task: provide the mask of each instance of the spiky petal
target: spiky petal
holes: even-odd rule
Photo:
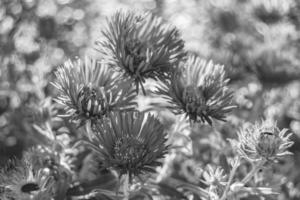
[[[108,22],[108,28],[102,32],[105,39],[99,42],[99,49],[117,70],[121,71],[135,83],[137,92],[138,92],[140,85],[144,91],[143,84],[147,78],[158,79],[163,80],[170,77],[170,75],[174,67],[185,56],[184,47],[184,42],[180,39],[178,30],[169,26],[162,22],[162,19],[155,16],[149,13],[142,15],[137,14],[134,12],[126,12],[120,11],[115,13]]]
[[[167,82],[163,85],[157,88],[156,94],[160,95],[167,100],[169,104],[167,108],[171,109],[176,114],[180,114],[185,113],[188,118],[195,122],[208,122],[211,126],[212,122],[212,118],[223,121],[225,122],[226,114],[232,111],[236,107],[232,102],[233,93],[228,90],[227,85],[228,79],[225,79],[225,75],[224,66],[215,64],[211,61],[207,61],[194,56],[189,56],[186,62],[182,63],[177,73],[174,74],[170,82]]]
[[[96,128],[97,131],[91,141],[88,142],[90,148],[92,148],[97,154],[106,168],[112,168],[118,171],[120,175],[129,174],[130,179],[131,181],[133,175],[139,175],[148,172],[155,172],[155,167],[162,165],[159,159],[164,157],[167,152],[168,148],[166,144],[166,134],[162,125],[153,115],[135,112],[128,112],[126,113],[113,113],[110,117],[110,123],[106,123],[98,124]]]
[[[27,162],[22,160],[23,161],[16,161],[11,163],[11,165],[4,169],[0,170],[0,187],[4,188],[3,193],[4,198],[10,199],[27,200],[38,200],[42,199],[49,200],[53,199],[53,179],[46,174],[41,170],[36,171],[31,164]]]
[[[210,164],[209,166],[208,164],[206,172],[205,170],[202,177],[206,180],[205,181],[209,186],[208,191],[209,189],[209,195],[211,200],[215,200],[220,199],[224,191],[226,183],[227,176],[224,172],[224,170],[220,167],[212,167]]]
[[[263,121],[259,123],[257,121],[255,124],[251,124],[242,128],[238,133],[238,140],[230,140],[233,147],[240,155],[242,157],[252,162],[264,159],[265,160],[273,160],[277,158],[281,157],[285,155],[291,154],[287,149],[293,145],[293,143],[290,139],[292,133],[287,134],[288,130],[284,129],[280,130],[276,125],[276,124],[269,121]]]
[[[56,74],[57,80],[52,84],[61,92],[57,99],[58,103],[65,105],[66,115],[75,121],[79,121],[79,126],[90,120],[93,124],[98,119],[108,115],[112,111],[117,111],[132,110],[135,105],[134,99],[135,95],[134,91],[131,87],[130,83],[119,79],[118,75],[108,68],[109,66],[98,61],[88,58],[86,58],[84,62],[79,59],[73,61],[69,60],[61,67],[57,70]]]

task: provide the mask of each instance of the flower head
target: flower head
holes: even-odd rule
[[[187,159],[183,161],[180,167],[180,171],[179,173],[188,181],[192,183],[198,183],[200,179],[199,178],[201,175],[203,171],[202,170],[199,166],[199,165],[195,160],[191,159]]]
[[[267,0],[263,1],[255,0],[253,2],[254,9],[253,12],[255,17],[256,17],[263,22],[267,24],[273,24],[278,22],[283,19],[283,18],[288,12],[292,6],[292,2],[294,1],[286,0],[285,1],[279,0]]]
[[[39,145],[35,147],[26,152],[25,156],[24,154],[24,159],[25,159],[32,164],[34,170],[38,171],[38,170],[42,169],[46,170],[48,175],[53,177],[56,182],[60,179],[64,179],[66,181],[70,179],[72,170],[71,169],[71,165],[67,157],[63,151],[57,151],[53,148],[48,148],[50,147],[44,146]]]
[[[96,121],[94,120],[100,119],[111,111],[132,110],[135,104],[132,100],[136,97],[134,91],[131,87],[130,83],[119,79],[119,77],[104,64],[98,61],[87,58],[83,63],[80,59],[73,61],[69,60],[60,68],[56,71],[57,81],[53,84],[60,92],[60,96],[56,99],[59,103],[65,106],[67,116],[74,120],[79,120],[81,126],[83,124],[90,119],[92,123]]]
[[[207,165],[207,170],[203,172],[203,177],[205,180],[205,181],[209,186],[209,195],[211,200],[219,200],[221,197],[225,189],[227,176],[224,172],[224,170],[220,167],[212,167],[211,165]]]
[[[237,31],[240,26],[239,16],[238,16],[237,12],[233,9],[224,9],[224,4],[223,6],[217,7],[213,6],[212,8],[208,9],[208,13],[210,21],[209,25],[211,29],[220,29],[217,31],[222,33],[220,34],[225,34]],[[225,7],[229,7],[228,5]]]
[[[290,53],[288,53],[267,47],[268,48],[263,48],[255,50],[253,54],[251,59],[253,63],[251,65],[251,69],[256,75],[258,79],[263,85],[264,87],[268,88],[272,87],[281,86],[288,84],[296,80],[299,80],[300,76],[300,71],[298,65],[298,63],[294,61],[294,58],[290,57]]]
[[[245,127],[238,132],[238,141],[234,140],[231,140],[233,147],[236,148],[238,153],[243,157],[250,161],[257,161],[262,159],[271,160],[286,155],[291,154],[287,149],[294,144],[290,139],[291,133],[286,135],[288,129],[283,129],[281,130],[275,126],[277,125],[268,121],[263,121],[260,123],[251,124],[249,127]]]
[[[53,121],[57,120],[57,111],[53,104],[51,104],[52,99],[51,98],[47,98],[41,102],[37,105],[36,104],[32,104],[25,106],[24,107],[24,114],[27,116],[25,116],[29,123],[37,124],[37,125],[41,126],[45,126],[46,123],[50,123]]]
[[[172,109],[175,114],[185,113],[192,121],[208,122],[211,126],[212,122],[212,118],[219,120],[225,121],[226,114],[236,107],[232,103],[232,98],[233,96],[226,86],[228,80],[225,79],[225,72],[223,66],[214,64],[212,61],[206,61],[194,56],[189,56],[186,62],[179,68],[178,72],[174,74],[170,82],[168,82],[157,89],[156,93],[159,95],[163,95],[163,98],[167,99],[170,104],[168,108]]]
[[[39,171],[34,170],[30,164],[23,161],[14,163],[16,166],[9,166],[8,169],[4,169],[0,171],[0,177],[1,185],[4,189],[4,197],[8,199],[29,200],[41,200],[39,199],[52,200],[52,195],[53,183],[52,179],[45,174],[42,170],[37,170]]]
[[[135,82],[137,93],[140,85],[144,93],[143,84],[147,78],[158,79],[163,80],[168,78],[174,66],[185,56],[184,47],[184,42],[180,39],[178,30],[163,23],[161,18],[156,17],[149,13],[145,15],[140,15],[133,12],[122,12],[122,11],[115,14],[108,23],[108,28],[102,32],[105,40],[100,42],[100,50],[116,68],[132,79]]]
[[[120,175],[129,174],[130,180],[132,179],[132,175],[137,175],[137,176],[146,172],[155,172],[154,168],[161,165],[159,159],[164,157],[169,147],[165,144],[167,139],[162,125],[154,116],[136,112],[131,112],[127,113],[112,113],[110,123],[97,124],[95,136],[92,139],[88,144],[96,152],[106,168],[112,168],[118,171]]]

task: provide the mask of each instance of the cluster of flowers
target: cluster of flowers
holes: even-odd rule
[[[165,107],[176,114],[183,114],[193,123],[207,123],[212,126],[214,120],[226,121],[226,115],[236,108],[232,100],[233,94],[228,87],[228,79],[226,79],[224,66],[205,60],[193,55],[188,55],[184,49],[184,44],[177,29],[167,25],[159,18],[149,13],[141,15],[133,12],[121,12],[116,13],[109,21],[107,29],[103,31],[103,41],[98,42],[101,59],[97,60],[92,58],[69,60],[56,71],[56,80],[53,84],[60,92],[57,102],[65,108],[65,117],[69,118],[79,128],[86,127],[87,135],[78,142],[94,152],[103,169],[112,169],[117,173],[119,178],[124,178],[124,198],[128,199],[130,195],[128,184],[132,183],[134,178],[146,174],[156,172],[156,167],[162,166],[162,160],[169,151],[168,135],[161,122],[153,115],[149,113],[138,111],[137,100],[140,90],[146,96],[145,82],[150,79],[160,82],[153,93],[166,100]],[[204,177],[210,186],[202,198],[211,199],[225,199],[242,189],[246,190],[245,184],[250,180],[254,173],[262,167],[265,163],[278,157],[287,154],[287,148],[293,144],[289,139],[290,135],[285,136],[286,130],[281,131],[274,125],[268,126],[263,122],[247,128],[239,132],[237,141],[231,140],[232,145],[241,157],[232,163],[232,171],[228,179],[220,168],[214,169],[210,168]],[[0,186],[4,199],[63,199],[71,182],[72,169],[62,154],[57,155],[41,146],[32,151],[39,152],[41,158],[49,157],[48,161],[30,162],[36,153],[30,153],[23,163],[17,164],[15,169],[6,169],[11,173],[2,176]],[[241,158],[245,158],[251,162],[257,164],[245,179],[240,182],[232,183],[235,172],[239,165]],[[61,145],[55,144],[53,148],[57,151],[61,150]],[[18,178],[9,179],[10,175]]]

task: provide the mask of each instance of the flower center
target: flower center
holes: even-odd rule
[[[260,134],[258,143],[256,149],[259,153],[261,155],[264,157],[268,158],[274,156],[279,148],[280,144],[280,139],[273,134],[274,133],[268,132],[261,132]]]
[[[146,155],[147,153],[147,148],[143,141],[142,141],[138,138],[133,137],[127,135],[117,140],[114,147],[114,158],[120,161],[121,165],[120,167],[125,167],[129,169],[135,168],[143,164],[144,163],[140,163]]]
[[[33,182],[28,183],[25,184],[21,187],[21,191],[24,193],[30,193],[34,191],[36,191],[40,189],[38,184]]]
[[[146,60],[146,50],[142,42],[136,39],[134,40],[129,40],[125,45],[125,51],[126,55],[130,55],[133,59],[133,63],[134,69],[136,69],[140,63]],[[132,70],[131,72],[133,72]]]
[[[79,113],[83,113],[88,117],[98,117],[105,114],[107,109],[107,103],[105,94],[103,90],[103,87],[100,91],[100,95],[98,95],[95,89],[87,86],[84,86],[79,93],[77,99],[78,101]]]
[[[194,86],[188,86],[184,89],[183,94],[183,101],[185,102],[186,106],[186,111],[191,114],[199,114],[205,111],[206,107],[206,104],[205,99],[201,90],[201,89]]]

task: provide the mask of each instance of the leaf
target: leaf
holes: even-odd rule
[[[184,199],[188,200],[187,197],[186,197],[180,192],[175,188],[165,183],[159,183],[158,185],[158,189],[162,195],[166,195],[170,197],[175,200],[180,200]]]
[[[173,191],[175,193],[180,191],[177,189],[183,189],[191,192],[201,198],[208,199],[209,195],[207,191],[196,185],[189,183],[183,181],[172,177],[168,177],[159,183],[157,185],[166,190],[162,190],[168,192],[168,191],[172,194]],[[179,196],[183,196],[182,195],[181,191]],[[185,196],[184,198],[186,198]]]
[[[226,155],[224,153],[221,153],[220,157],[219,155],[219,161],[220,165],[224,170],[227,174],[228,173],[230,172],[230,167],[228,163]]]
[[[109,191],[115,194],[114,188],[115,188],[117,184],[117,180],[116,177],[111,174],[105,174],[92,181],[88,182],[83,182],[79,184],[78,184],[74,187],[68,189],[67,194],[69,196],[75,196],[84,195],[89,193],[92,191],[105,191],[105,194],[109,193],[107,192]]]

